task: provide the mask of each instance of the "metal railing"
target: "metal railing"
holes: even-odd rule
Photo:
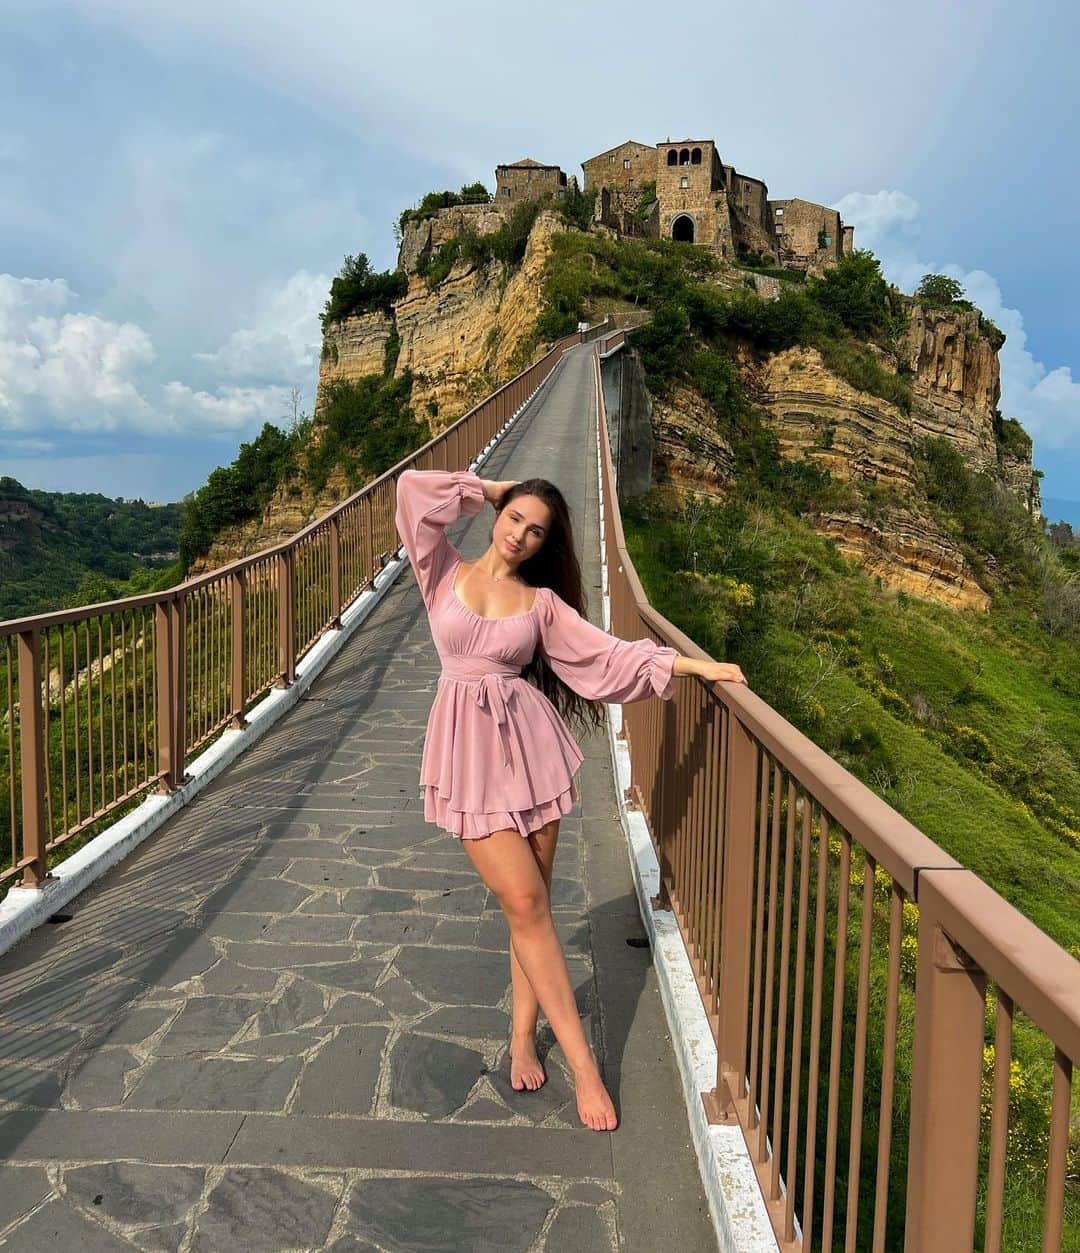
[[[1019,1153],[1010,1152],[1010,1065],[1017,1017],[1045,1046],[1050,1096],[1046,1139],[1024,1151],[1046,1163],[1043,1195],[1029,1221],[1042,1224],[1042,1250],[1061,1248],[1069,1144],[1072,1068],[1080,1054],[1080,963],[744,686],[696,680],[679,685],[671,702],[641,702],[623,709],[633,780],[626,799],[646,817],[660,866],[661,886],[655,905],[675,912],[717,1046],[716,1088],[703,1099],[711,1121],[740,1125],[781,1249],[957,1251],[973,1249],[979,1226],[987,1253],[999,1253],[1003,1245],[1007,1169],[1019,1169]],[[700,659],[707,654],[650,605],[625,548],[598,361],[617,341],[613,336],[596,343],[596,389],[604,490],[603,523],[613,633],[624,638],[648,637]]]
[[[285,542],[196,577],[166,591],[0,623],[0,891],[17,881],[31,888],[44,882],[54,851],[152,788],[170,792],[184,780],[184,764],[223,728],[243,728],[245,710],[271,687],[286,687],[295,680],[297,663],[325,631],[339,627],[343,610],[371,585],[385,555],[399,548],[394,522],[396,477],[405,469],[453,469],[469,464],[544,381],[567,348],[593,335],[608,324],[560,339],[545,356],[504,385],[414,453]]]

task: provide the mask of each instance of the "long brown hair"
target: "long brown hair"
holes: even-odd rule
[[[571,517],[565,498],[557,486],[544,478],[530,478],[517,483],[503,493],[496,508],[499,514],[514,497],[526,495],[536,496],[549,508],[551,523],[542,546],[533,556],[522,562],[518,569],[519,576],[531,586],[549,588],[579,614],[586,616],[586,600],[580,566],[574,541]],[[534,683],[556,708],[563,718],[577,723],[581,731],[603,728],[604,714],[600,702],[588,700],[575,692],[555,674],[538,649],[521,676]]]

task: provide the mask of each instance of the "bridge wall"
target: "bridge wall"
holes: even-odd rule
[[[642,495],[651,486],[654,445],[651,401],[645,385],[644,375],[638,354],[626,343],[601,359],[601,376],[611,443],[611,453],[616,469],[620,499]]]

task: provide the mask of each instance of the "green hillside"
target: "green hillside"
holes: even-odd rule
[[[162,575],[180,577],[176,560],[182,508],[176,503],[153,507],[141,501],[126,501],[92,493],[56,493],[28,489],[11,477],[0,477],[0,619],[8,619],[103,599],[111,595],[158,585]]]

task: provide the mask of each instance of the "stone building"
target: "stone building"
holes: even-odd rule
[[[643,184],[656,183],[657,150],[655,146],[629,140],[582,163],[584,175],[583,187],[585,191],[597,188],[626,190],[640,189]]]
[[[630,139],[583,162],[584,188],[597,190],[595,220],[623,235],[681,240],[711,248],[722,256],[733,259],[753,253],[775,264],[817,273],[853,249],[853,228],[844,226],[835,210],[801,200],[770,200],[766,183],[723,163],[713,140],[687,139],[648,145]],[[644,203],[655,186],[655,203]]]
[[[513,202],[540,198],[548,194],[557,199],[564,199],[567,193],[568,183],[566,174],[556,165],[545,165],[527,157],[511,164],[496,166],[496,203]]]
[[[779,260],[784,266],[815,272],[837,262],[843,256],[852,251],[854,228],[843,224],[838,211],[801,199],[768,201],[768,211],[772,218],[773,229],[779,244]]]

